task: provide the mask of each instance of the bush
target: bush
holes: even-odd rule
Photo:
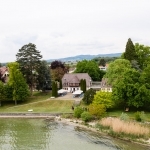
[[[139,122],[144,122],[145,118],[145,114],[142,110],[142,112],[137,111],[135,114],[135,120]]]
[[[89,112],[85,111],[81,114],[81,117],[83,121],[87,122],[92,120],[92,116]]]
[[[95,104],[90,104],[89,106],[89,110],[90,114],[94,115],[95,117],[99,119],[100,118],[106,113],[106,109],[104,105],[102,104],[97,104],[93,103]]]
[[[83,113],[83,109],[80,107],[75,107],[74,112],[74,117],[79,118],[80,118],[82,113]]]
[[[122,113],[120,117],[120,120],[128,121],[129,120],[129,116],[125,113]]]

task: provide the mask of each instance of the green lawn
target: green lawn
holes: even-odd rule
[[[13,101],[9,102],[2,103],[2,107],[0,107],[0,112],[6,112],[4,113],[15,112],[28,112],[29,109],[33,109],[33,112],[41,112],[39,113],[46,112],[55,112],[64,113],[68,113],[72,112],[71,107],[73,105],[74,101],[70,100],[60,100],[50,99],[51,95],[51,93],[39,92],[34,92],[32,96],[26,101],[22,102],[18,102],[18,104],[19,105],[15,106]]]
[[[24,105],[20,105],[11,107],[5,108],[0,109],[0,112],[28,112],[29,109],[33,109],[33,112],[36,112],[34,113],[39,112],[41,113],[44,112],[42,113],[47,112],[51,112],[56,113],[54,112],[63,113],[68,113],[72,112],[71,107],[73,103],[73,101],[71,100],[57,100],[53,99],[53,100],[44,101],[42,102],[32,103]]]

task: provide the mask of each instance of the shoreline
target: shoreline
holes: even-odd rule
[[[15,119],[19,118],[17,119],[25,119],[23,118],[30,119],[43,119],[41,118],[45,119],[58,122],[58,123],[62,123],[76,127],[77,127],[93,132],[100,134],[104,136],[106,136],[118,139],[125,141],[131,142],[137,144],[145,146],[150,147],[150,139],[146,141],[143,140],[144,143],[136,141],[132,141],[129,139],[123,138],[113,137],[110,135],[108,135],[108,134],[97,129],[95,126],[97,122],[90,122],[86,125],[82,124],[84,122],[78,119],[72,118],[73,119],[63,118],[61,117],[62,113],[0,113],[0,119],[5,119],[10,118]],[[88,125],[90,126],[87,126]]]

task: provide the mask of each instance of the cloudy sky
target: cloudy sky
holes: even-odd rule
[[[102,54],[124,52],[126,43],[129,37],[132,39],[133,43],[138,43],[150,46],[150,0],[0,0],[0,62],[8,62],[16,60],[16,55],[19,49],[24,45],[30,43],[34,43],[43,56],[43,59],[54,59],[77,55],[82,54]]]

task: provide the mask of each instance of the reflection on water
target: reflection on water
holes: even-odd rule
[[[149,148],[144,147],[134,144],[125,142],[102,136],[100,134],[96,134],[82,129],[64,124],[48,121],[50,120],[38,119],[0,119],[0,150],[92,150],[90,149],[99,150],[121,150],[119,149],[128,150],[148,150]]]

